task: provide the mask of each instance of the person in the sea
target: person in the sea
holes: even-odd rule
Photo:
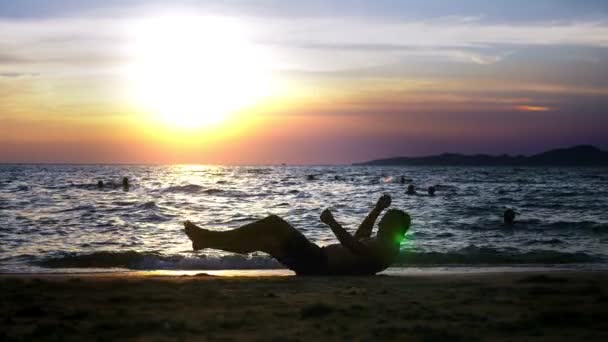
[[[329,209],[325,209],[320,216],[321,221],[331,228],[340,243],[320,247],[310,241],[300,232],[278,216],[272,215],[260,220],[232,230],[224,231],[213,231],[200,228],[188,221],[184,222],[185,232],[190,239],[194,250],[212,248],[237,253],[249,253],[259,251],[267,253],[298,275],[373,275],[389,267],[398,255],[401,243],[410,226],[411,220],[409,215],[401,210],[391,209],[386,212],[378,224],[378,233],[372,238],[374,223],[383,210],[391,205],[390,195],[383,195],[358,228],[353,236],[335,220]]]
[[[406,194],[410,195],[414,195],[417,194],[415,187],[413,184],[409,184],[407,189]]]
[[[435,196],[435,194],[436,190],[434,186],[429,186],[428,191],[429,196]]]
[[[100,179],[97,183],[97,187],[99,188],[103,188],[104,186],[104,182],[101,180]]]
[[[504,225],[510,226],[514,224],[515,216],[516,218],[516,213],[513,209],[509,208],[508,210],[507,208],[503,214],[503,219]]]
[[[130,186],[128,177],[123,177],[122,182],[122,186],[124,191],[128,191]]]

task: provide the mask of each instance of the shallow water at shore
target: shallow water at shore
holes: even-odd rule
[[[317,218],[323,208],[332,207],[336,219],[353,230],[383,192],[393,195],[393,207],[405,209],[412,215],[413,223],[397,263],[402,266],[466,265],[476,267],[499,265],[541,265],[580,264],[603,267],[608,259],[608,191],[608,170],[587,168],[545,169],[541,168],[377,167],[349,166],[305,167],[276,166],[236,167],[210,166],[0,165],[0,271],[39,271],[71,268],[82,269],[188,270],[273,269],[281,266],[262,253],[243,256],[209,250],[193,252],[179,222],[188,219],[210,229],[231,229],[272,213],[282,216],[313,241],[321,245],[335,242],[333,235]],[[519,211],[518,224],[507,229],[501,225],[501,213],[507,207]],[[402,175],[419,188],[419,195],[405,195],[406,184],[399,183]],[[119,184],[123,176],[128,176],[132,184],[126,192]],[[431,185],[438,187],[436,197],[428,196],[424,190]],[[101,179],[107,185],[100,190],[95,184]]]

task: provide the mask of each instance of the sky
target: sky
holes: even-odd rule
[[[316,164],[342,164],[395,156],[419,156],[446,152],[503,154],[531,154],[558,147],[589,143],[608,150],[608,1],[480,1],[340,1],[234,0],[214,1],[22,0],[0,2],[0,162],[91,163]]]

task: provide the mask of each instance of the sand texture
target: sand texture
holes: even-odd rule
[[[458,275],[347,277],[342,278],[256,277],[168,276],[133,274],[0,276],[0,340],[79,340],[207,340],[314,341],[329,340],[494,341],[579,340],[608,341],[608,272],[568,272],[560,273],[465,274]]]

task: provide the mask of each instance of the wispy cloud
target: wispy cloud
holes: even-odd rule
[[[235,19],[241,22],[251,41],[273,51],[277,56],[277,67],[326,70],[354,68],[397,63],[408,56],[429,56],[463,63],[492,64],[504,60],[512,51],[529,46],[569,45],[608,48],[608,22],[602,21],[543,22],[518,25],[488,24],[466,17],[450,17],[425,20],[396,22],[392,21],[383,22],[374,18],[349,17],[341,18],[268,18],[261,20],[249,17]],[[24,64],[72,64],[76,62],[102,65],[125,62],[125,47],[129,42],[130,29],[139,18],[78,18],[70,17],[40,20],[0,20],[0,66]]]
[[[551,107],[535,105],[518,105],[520,106],[515,106],[514,109],[518,111],[529,112],[544,112],[552,110],[552,108]]]
[[[321,60],[327,64],[333,59],[337,68],[349,66],[356,67],[358,60],[365,60],[367,65],[374,60],[377,64],[390,63],[401,58],[424,55],[468,63],[491,64],[502,60],[515,50],[532,46],[587,46],[604,48],[608,47],[608,23],[604,21],[542,22],[518,25],[498,24],[488,24],[464,18],[449,17],[421,21],[399,22],[384,22],[368,18],[330,18],[293,20],[280,22],[262,29],[268,30],[273,27],[281,27],[281,35],[264,30],[258,38],[262,43],[276,45],[288,55],[290,49],[299,51],[302,57],[312,61]],[[321,68],[327,68],[331,65],[320,65]],[[296,56],[290,60],[298,60]],[[322,58],[321,53],[328,58]]]
[[[0,72],[0,77],[11,78],[33,77],[35,77],[40,75],[40,73],[32,73],[14,72]]]

